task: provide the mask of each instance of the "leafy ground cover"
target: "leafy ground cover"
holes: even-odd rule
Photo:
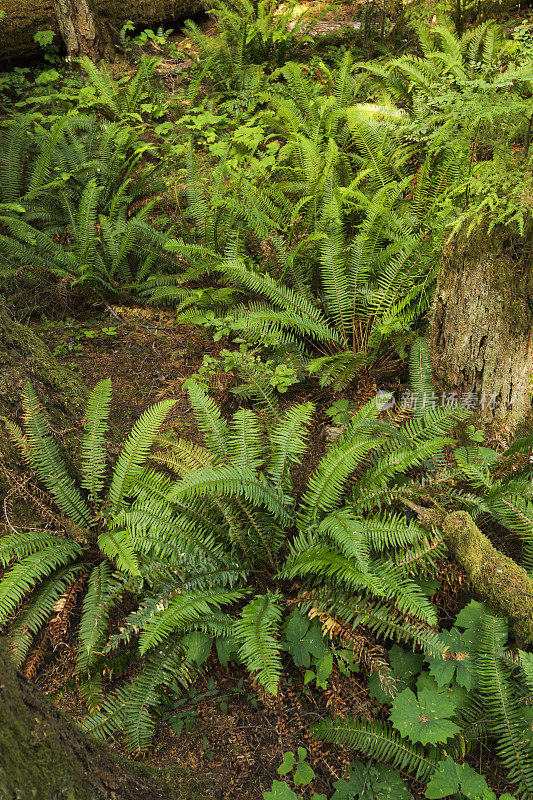
[[[532,629],[527,600],[533,562],[532,432],[483,431],[472,417],[472,402],[437,390],[426,334],[434,291],[451,238],[460,230],[506,230],[515,251],[527,249],[530,231],[532,44],[529,23],[463,25],[426,21],[424,10],[354,9],[237,2],[216,4],[210,23],[187,22],[182,33],[121,31],[122,65],[110,67],[82,59],[77,70],[60,60],[49,36],[41,36],[48,68],[19,68],[1,77],[5,109],[0,132],[0,287],[10,312],[38,332],[58,360],[81,376],[90,393],[69,431],[55,429],[31,383],[21,388],[22,413],[1,425],[19,455],[3,467],[8,483],[0,548],[0,616],[19,666],[91,731],[119,751],[162,765],[188,791],[229,800],[345,800],[455,797],[485,800],[533,797],[531,731]],[[453,546],[461,523],[472,537],[472,553]],[[211,789],[188,790],[191,769],[211,781]],[[502,572],[500,602],[490,583]]]

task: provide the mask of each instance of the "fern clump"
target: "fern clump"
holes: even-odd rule
[[[142,553],[136,549],[129,532],[117,522],[119,515],[128,503],[134,481],[145,462],[160,427],[173,405],[173,401],[163,401],[144,412],[127,438],[110,474],[108,468],[105,441],[111,401],[111,381],[107,379],[97,384],[87,400],[79,468],[81,479],[73,477],[54,438],[43,408],[31,385],[26,386],[23,397],[24,421],[23,429],[4,418],[3,423],[30,470],[30,488],[26,487],[25,497],[30,498],[43,518],[43,528],[18,529],[16,523],[9,521],[8,531],[0,540],[0,562],[6,570],[0,582],[0,625],[10,624],[12,646],[18,665],[24,661],[36,636],[56,612],[65,629],[69,625],[80,593],[84,593],[78,632],[78,666],[81,676],[99,682],[96,665],[104,643],[109,611],[128,584],[135,585],[140,579],[142,568]],[[10,496],[17,497],[18,484],[15,483]]]
[[[326,631],[347,630],[360,625],[376,634],[398,641],[414,641],[436,658],[446,650],[438,635],[436,610],[423,590],[418,578],[433,570],[433,559],[442,545],[400,510],[394,515],[382,509],[385,495],[410,470],[415,470],[453,442],[448,433],[465,412],[447,409],[420,419],[406,433],[380,420],[378,403],[371,401],[354,414],[344,434],[322,458],[298,499],[293,479],[308,445],[308,430],[315,409],[311,403],[295,404],[269,421],[248,409],[239,409],[228,423],[206,391],[191,383],[188,394],[206,445],[202,446],[166,436],[151,462],[166,470],[146,469],[137,476],[133,502],[119,513],[116,523],[128,531],[133,547],[149,557],[140,604],[107,647],[110,653],[128,643],[138,643],[141,654],[151,660],[165,643],[173,641],[174,657],[182,664],[181,677],[202,665],[215,640],[219,655],[243,662],[269,693],[276,694],[282,677],[285,650],[297,652],[298,663],[309,663],[309,657],[290,643],[294,627],[306,641],[309,618],[318,618]],[[107,732],[120,721],[115,711],[132,702],[133,684],[107,703],[88,725],[96,731]],[[301,586],[301,594],[294,597],[304,613],[301,620],[285,621],[286,585]],[[130,746],[149,735],[138,730]],[[313,659],[326,657],[310,644]],[[160,691],[167,682],[166,674],[159,672]],[[145,698],[145,705],[157,705],[151,694]]]
[[[106,296],[128,293],[137,280],[145,280],[156,268],[171,260],[164,250],[167,237],[151,222],[165,184],[157,177],[156,166],[142,161],[151,148],[140,141],[134,128],[124,123],[105,124],[93,116],[65,114],[52,124],[29,126],[26,116],[16,116],[4,123],[0,131],[0,173],[5,178],[0,189],[0,199],[6,202],[1,211],[0,258],[0,281],[9,287],[15,274],[30,284],[41,274],[93,289]]]

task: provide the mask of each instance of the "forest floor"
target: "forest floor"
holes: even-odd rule
[[[305,747],[317,776],[308,791],[325,792],[345,774],[350,761],[350,751],[337,745],[333,749],[315,740],[310,732],[312,724],[327,716],[361,716],[372,720],[381,710],[369,694],[366,677],[345,676],[335,666],[326,691],[319,692],[303,683],[303,671],[294,668],[282,685],[278,698],[266,697],[252,681],[246,671],[238,667],[224,668],[212,656],[205,676],[201,677],[184,697],[181,705],[163,709],[151,749],[141,757],[175,779],[188,785],[191,773],[211,780],[212,790],[201,790],[203,800],[262,800],[263,792],[270,790],[285,752]],[[120,441],[147,407],[163,398],[171,397],[177,401],[168,423],[181,437],[199,439],[187,393],[182,388],[183,382],[198,370],[205,353],[214,356],[226,345],[224,341],[216,343],[196,327],[175,324],[173,313],[139,307],[117,307],[96,316],[82,311],[78,314],[32,324],[60,361],[76,370],[89,389],[102,378],[112,377],[114,441],[110,444],[110,455],[118,454]],[[75,684],[76,655],[66,640],[58,658],[38,664],[32,661],[31,676],[38,686],[53,696],[59,707],[78,717],[87,712]],[[326,448],[324,429],[330,422],[325,412],[332,399],[327,391],[300,385],[298,397],[288,395],[287,401],[313,400],[318,406],[302,483]],[[456,566],[442,564],[443,582],[437,601],[444,619],[452,619],[467,599],[465,579]],[[376,379],[363,377],[347,396],[360,406],[376,393]],[[235,401],[229,386],[217,383],[213,397],[229,413]],[[120,736],[110,744],[118,753],[124,753]],[[376,642],[375,655],[386,653]],[[424,796],[412,785],[415,798]]]
[[[345,775],[351,752],[337,744],[334,749],[312,738],[310,726],[327,716],[377,717],[382,709],[370,695],[365,675],[344,675],[335,665],[325,692],[304,684],[302,669],[288,669],[277,698],[266,697],[242,667],[225,668],[212,656],[205,674],[183,697],[182,705],[163,708],[152,746],[141,759],[158,767],[186,787],[191,775],[208,778],[212,786],[200,794],[186,793],[187,800],[262,800],[264,792],[270,790],[285,752],[305,747],[317,776],[302,796],[312,799],[312,792],[330,794],[331,786]],[[109,376],[113,384],[111,457],[119,452],[121,440],[145,410],[159,400],[170,397],[177,400],[167,424],[186,439],[200,440],[184,382],[198,371],[205,354],[215,358],[228,343],[223,340],[216,343],[199,327],[175,324],[175,313],[138,306],[107,308],[96,314],[94,308],[77,308],[72,304],[54,310],[53,317],[30,323],[62,363],[77,371],[88,389]],[[58,653],[33,660],[28,671],[35,683],[54,698],[59,707],[80,718],[87,710],[75,683],[76,653],[67,636]],[[300,383],[296,392],[288,391],[285,402],[312,400],[317,405],[301,486],[326,448],[325,428],[332,423],[325,410],[343,396]],[[440,567],[441,586],[434,598],[442,623],[453,620],[470,596],[464,575],[457,566],[443,561]],[[344,395],[358,406],[373,397],[378,388],[400,392],[407,375],[400,369],[380,380],[375,373],[364,373]],[[361,5],[353,2],[327,14],[315,28],[316,36],[359,27]],[[211,387],[214,399],[228,414],[237,407],[230,385],[219,379]],[[165,58],[159,69],[171,80],[176,63]],[[414,798],[423,798],[423,787],[410,783]],[[125,752],[119,736],[110,745],[119,753]],[[209,34],[213,24],[206,16],[200,25]],[[178,46],[184,37],[179,33],[174,38]],[[386,652],[376,643],[375,654]],[[485,759],[483,769],[491,771]],[[324,6],[315,3],[318,13]]]

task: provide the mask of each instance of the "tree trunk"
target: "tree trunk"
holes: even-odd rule
[[[83,412],[86,389],[81,380],[74,372],[60,365],[45,343],[29,328],[14,321],[0,299],[0,415],[16,421],[20,407],[21,395],[25,384],[30,381],[42,398],[46,398],[46,407],[50,414],[53,427],[60,429],[71,428],[74,438],[77,434],[77,429],[72,427],[74,419],[79,419]],[[7,444],[3,435],[0,438],[0,454],[6,455],[5,449]]]
[[[117,800],[160,800],[176,796],[161,778],[155,783],[148,771],[130,762],[122,762],[107,750],[105,745],[94,742],[72,723],[37,689],[16,673],[4,643],[0,639],[0,799],[7,800]]]
[[[6,12],[0,24],[0,62],[15,58],[19,59],[41,54],[42,50],[33,37],[38,30],[58,30],[57,20],[55,16],[52,0],[0,0],[0,11]],[[175,27],[173,21],[192,16],[203,8],[202,0],[91,0],[96,13],[109,22],[113,29],[119,31],[124,23],[130,18],[138,28],[156,28],[163,23],[171,23],[166,27]]]
[[[509,431],[524,420],[530,408],[530,401],[533,349],[533,259],[530,247],[523,242],[513,243],[503,230],[495,230],[490,236],[480,229],[469,237],[459,234],[444,258],[438,282],[432,322],[431,341],[436,377],[446,391],[457,393],[458,401],[475,410],[480,423],[496,429]]]
[[[94,8],[91,0],[52,0],[60,32],[67,49],[67,54],[71,57],[77,58],[87,56],[95,62],[105,59],[111,62],[114,58],[114,51],[109,34]]]

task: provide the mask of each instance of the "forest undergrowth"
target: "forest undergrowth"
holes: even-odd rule
[[[428,10],[422,4],[399,8],[215,0],[208,23],[188,20],[180,32],[121,30],[118,64],[65,61],[50,35],[40,34],[44,60],[0,73],[0,292],[9,314],[39,334],[61,366],[78,374],[87,388],[83,410],[62,430],[46,414],[51,401],[37,380],[20,387],[20,412],[0,418],[3,508],[0,526],[0,623],[18,667],[91,732],[121,753],[159,765],[189,800],[401,800],[449,797],[476,800],[533,800],[532,696],[533,688],[533,437],[527,420],[515,431],[478,424],[476,399],[435,382],[430,341],[433,296],[455,235],[505,230],[513,247],[527,252],[531,240],[533,35],[530,19],[468,5]],[[470,549],[458,546],[452,525],[470,537]]]

